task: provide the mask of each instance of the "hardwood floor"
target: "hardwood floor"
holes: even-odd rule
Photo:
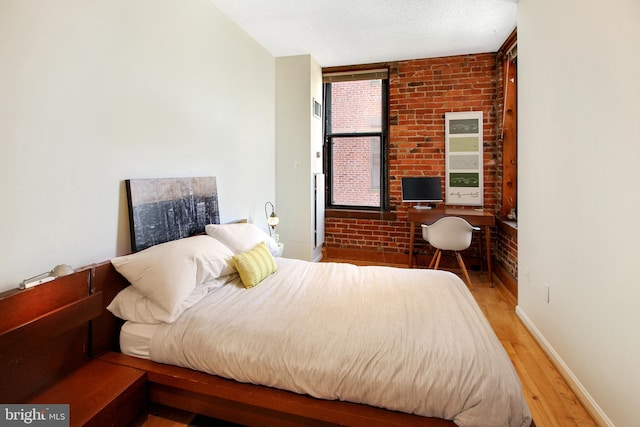
[[[537,427],[593,427],[598,426],[593,420],[535,340],[529,333],[515,313],[516,300],[503,286],[490,287],[487,278],[477,273],[470,272],[475,289],[472,293],[508,353],[521,380],[525,396]],[[147,427],[175,427],[188,425],[192,415],[164,408],[153,407],[148,420],[143,425]],[[353,262],[362,266],[365,262]],[[322,261],[340,261],[327,259]]]

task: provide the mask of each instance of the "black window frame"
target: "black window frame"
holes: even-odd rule
[[[323,85],[324,121],[323,125],[324,137],[324,156],[325,192],[326,209],[378,211],[389,211],[389,177],[388,173],[389,163],[388,148],[389,142],[389,81],[388,76],[382,77],[369,77],[364,73],[361,78],[354,76],[345,80],[381,80],[382,86],[382,92],[381,130],[377,132],[361,132],[347,133],[341,132],[335,133],[331,132],[331,81],[325,81]],[[380,181],[379,185],[380,197],[380,206],[366,206],[333,204],[333,172],[332,168],[333,162],[332,143],[335,138],[361,138],[363,137],[380,137]]]

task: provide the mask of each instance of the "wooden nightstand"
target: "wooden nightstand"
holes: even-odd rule
[[[70,426],[124,426],[128,425],[139,416],[146,413],[147,406],[146,379],[146,373],[140,370],[99,360],[93,360],[52,385],[28,401],[33,404],[70,404]]]

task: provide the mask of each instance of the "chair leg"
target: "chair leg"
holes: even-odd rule
[[[439,266],[440,261],[442,253],[442,250],[438,249],[437,252],[437,257],[435,261],[435,264],[434,269],[437,270]]]
[[[462,257],[459,252],[455,252],[460,268],[461,267],[464,276],[470,289],[471,290],[475,289],[474,288],[466,268],[464,263]]]
[[[428,267],[429,269],[433,268],[433,267],[440,252],[440,249],[436,249]]]

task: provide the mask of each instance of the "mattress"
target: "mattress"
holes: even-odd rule
[[[254,288],[246,289],[233,274],[228,283],[215,289],[171,324],[160,324],[150,327],[129,324],[126,328],[123,351],[159,362],[190,368],[242,382],[265,385],[325,399],[349,401],[425,416],[447,419],[465,427],[529,426],[531,419],[518,378],[507,354],[465,284],[454,274],[442,271],[380,267],[358,267],[350,264],[318,263],[279,258],[277,271]]]
[[[128,321],[123,324],[120,333],[120,348],[122,353],[133,356],[150,360],[149,351],[151,339],[158,326],[157,324],[144,324]]]

